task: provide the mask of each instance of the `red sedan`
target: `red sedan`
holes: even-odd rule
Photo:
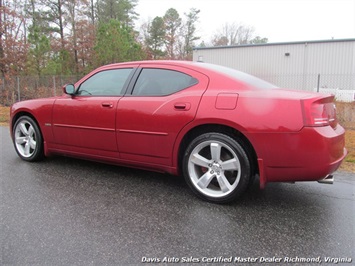
[[[221,203],[231,201],[243,193],[254,180],[254,176],[259,176],[261,188],[268,182],[320,181],[331,182],[333,172],[337,170],[346,154],[344,146],[344,129],[337,122],[333,96],[278,88],[262,80],[241,72],[212,64],[176,61],[144,61],[106,65],[95,70],[76,83],[63,87],[64,94],[59,97],[32,100],[15,103],[11,109],[11,133],[16,151],[23,160],[35,161],[52,154],[58,154],[169,173],[184,176],[188,185],[196,195],[208,201]]]

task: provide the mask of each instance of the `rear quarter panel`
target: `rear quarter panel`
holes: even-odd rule
[[[318,180],[336,169],[344,155],[343,150],[344,145],[343,141],[344,135],[343,129],[339,125],[337,130],[329,126],[308,128],[304,126],[304,121],[302,103],[302,99],[316,99],[324,96],[312,93],[280,89],[262,90],[251,88],[246,85],[232,82],[225,82],[220,84],[211,82],[211,86],[207,90],[202,100],[194,123],[223,124],[234,128],[239,131],[250,141],[259,159],[263,160],[265,174],[269,181],[291,181]],[[229,100],[225,101],[225,106],[230,108],[221,108],[224,99],[218,99],[221,93],[238,95],[235,107],[230,104]]]
[[[258,157],[264,155],[265,148],[261,136],[270,133],[290,133],[299,132],[303,127],[303,118],[300,97],[297,92],[278,90],[262,90],[251,88],[244,84],[233,81],[224,80],[222,89],[219,82],[212,83],[202,98],[196,118],[194,122],[198,124],[202,123],[223,124],[234,128],[244,134],[252,144],[257,153]],[[229,100],[220,97],[221,94],[234,94],[236,99],[235,107],[230,107],[232,106]],[[228,108],[220,108],[225,105]]]

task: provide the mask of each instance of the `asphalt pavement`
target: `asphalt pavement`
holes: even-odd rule
[[[315,182],[290,184],[284,183],[269,184],[261,192],[256,185],[235,203],[227,205],[212,204],[200,200],[191,193],[181,177],[84,161],[65,157],[51,157],[37,163],[29,163],[21,160],[16,154],[10,139],[8,127],[0,127],[0,265],[139,265],[144,263],[155,264],[216,265],[251,264],[304,265],[309,262],[333,265],[341,260],[346,265],[355,265],[355,173],[336,172],[334,185],[319,184]]]

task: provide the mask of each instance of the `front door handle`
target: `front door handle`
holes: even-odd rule
[[[103,102],[102,105],[102,107],[111,108],[113,107],[113,103],[109,102]]]

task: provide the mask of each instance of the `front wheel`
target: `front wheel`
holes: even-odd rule
[[[43,158],[43,139],[39,128],[37,124],[31,117],[27,116],[21,116],[16,122],[13,128],[13,138],[15,149],[17,153],[23,160],[30,161],[37,161]]]
[[[242,194],[247,188],[251,175],[251,166],[246,152],[242,146],[234,139],[224,134],[218,133],[206,133],[195,138],[188,146],[185,153],[183,161],[183,171],[186,182],[195,194],[201,198],[208,201],[218,203],[226,203],[232,201]]]

